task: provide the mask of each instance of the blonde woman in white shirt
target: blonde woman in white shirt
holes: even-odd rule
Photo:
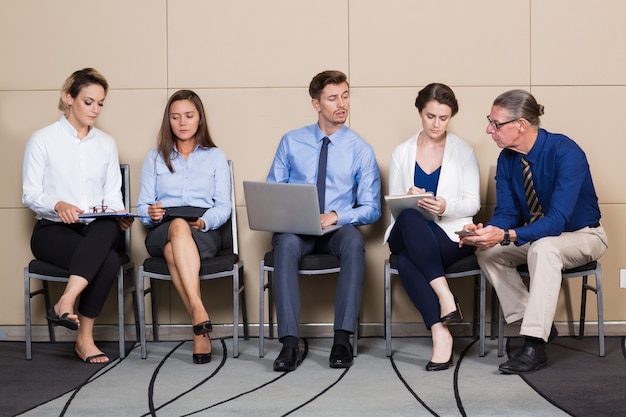
[[[420,200],[419,206],[435,216],[436,220],[430,221],[416,209],[405,209],[388,228],[386,236],[391,252],[398,256],[398,268],[402,282],[410,298],[423,317],[426,327],[432,331],[433,349],[431,359],[426,366],[427,371],[447,370],[452,364],[453,350],[453,340],[447,325],[463,319],[458,302],[450,290],[443,269],[474,252],[466,246],[459,248],[459,240],[454,231],[461,230],[464,225],[472,222],[472,218],[480,209],[478,163],[470,145],[447,131],[448,124],[458,110],[458,103],[452,90],[446,85],[434,83],[427,86],[419,92],[415,104],[418,110],[423,129],[394,150],[390,166],[389,194],[420,194],[428,191],[433,192],[434,197]]]
[[[94,344],[93,333],[95,319],[100,313],[115,278],[121,262],[116,249],[121,230],[129,228],[133,218],[117,218],[79,219],[79,214],[97,210],[124,210],[121,192],[121,176],[116,145],[112,137],[94,127],[94,122],[100,113],[108,90],[108,84],[105,78],[93,68],[86,68],[75,72],[64,82],[59,101],[59,109],[64,113],[58,121],[33,133],[26,146],[23,163],[23,204],[35,212],[37,221],[31,240],[31,250],[36,258],[70,270],[70,276],[63,293],[55,305],[45,314],[49,322],[77,331],[74,353],[85,363],[106,363],[111,359]],[[74,313],[74,306],[79,297],[78,311]]]

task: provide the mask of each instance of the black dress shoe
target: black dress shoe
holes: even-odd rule
[[[329,364],[331,368],[349,368],[353,363],[352,347],[341,344],[334,344],[332,347],[329,359]]]
[[[300,365],[301,361],[299,354],[299,349],[292,347],[283,345],[283,346],[278,356],[274,362],[273,367],[274,371],[281,372],[286,372],[293,371]]]
[[[211,354],[210,352],[208,353],[202,353],[198,354],[194,353],[192,354],[193,362],[196,364],[205,364],[211,362]]]
[[[196,325],[193,325],[193,330],[194,334],[198,336],[201,335],[209,333],[212,331],[212,324],[210,320],[203,322]]]
[[[556,327],[553,322],[551,329],[547,342],[547,343],[551,343],[557,336],[558,338],[558,331]]]
[[[517,353],[509,360],[499,366],[499,371],[508,374],[522,374],[532,372],[541,369],[547,365],[547,357],[544,350],[538,350],[534,347],[530,346],[524,346],[521,352]]]
[[[463,320],[463,318],[460,307],[460,303],[455,295],[454,298],[456,306],[456,310],[455,310],[448,314],[440,318],[440,322],[445,326],[449,325],[450,323],[459,322]]]
[[[453,355],[451,355],[449,360],[447,362],[441,363],[437,363],[430,361],[427,364],[425,368],[426,371],[436,371],[447,370],[452,364]]]

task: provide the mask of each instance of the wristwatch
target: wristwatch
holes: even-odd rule
[[[511,244],[509,231],[508,229],[504,231],[504,237],[502,241],[499,243],[503,246],[507,246]]]

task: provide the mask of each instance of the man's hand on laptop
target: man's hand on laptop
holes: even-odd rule
[[[324,213],[320,215],[321,222],[322,228],[323,228],[337,224],[338,220],[338,215],[333,211],[329,213]]]

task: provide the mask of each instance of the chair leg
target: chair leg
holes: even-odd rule
[[[248,320],[246,299],[245,292],[245,285],[244,278],[243,265],[239,271],[240,289],[240,301],[242,316],[244,336],[244,340],[249,340],[249,324]]]
[[[233,267],[234,271],[233,280],[233,358],[237,358],[239,355],[239,331],[238,327],[239,323],[239,301],[240,289],[239,268]]]
[[[141,348],[141,358],[145,360],[147,356],[146,335],[145,306],[145,279],[143,275],[143,266],[140,266],[137,280],[136,285],[137,285],[136,296],[138,304],[139,336]]]
[[[501,307],[499,307],[498,310],[499,311],[498,318],[498,356],[500,357],[504,356],[504,319],[503,312]]]
[[[588,275],[584,275],[582,278],[581,302],[580,311],[579,328],[579,332],[578,339],[582,339],[584,337],[586,309],[587,295],[587,291],[592,289],[588,284]]]
[[[478,322],[477,318],[479,317],[479,310],[480,288],[480,276],[477,274],[474,278],[474,284],[473,307],[473,316],[474,318],[472,324],[472,338],[475,340],[478,336]]]
[[[156,288],[154,279],[150,279],[150,290],[149,290],[151,298],[151,312],[152,316],[153,338],[154,341],[159,341],[158,330],[158,314],[156,306]]]
[[[124,320],[125,316],[124,311],[124,283],[125,273],[123,265],[118,272],[118,278],[117,276],[118,286],[117,290],[118,300],[118,331],[119,355],[120,359],[125,359],[125,341]]]
[[[390,266],[389,261],[386,260],[384,270],[384,329],[386,344],[386,356],[391,357],[392,350],[391,319],[392,310],[391,312],[391,270]]]
[[[48,281],[44,280],[42,283],[43,287],[42,288],[41,293],[43,293],[45,302],[45,311],[47,312],[52,306],[52,304],[50,298],[49,285]],[[54,327],[49,323],[48,322],[48,327],[49,337],[51,342],[56,342],[55,333]]]
[[[485,354],[485,350],[486,316],[486,279],[485,275],[481,272],[480,279],[480,290],[479,325],[479,356],[484,358]]]
[[[274,339],[274,326],[273,313],[274,309],[273,290],[273,271],[268,271],[267,277],[268,277],[267,283],[268,297],[268,313],[269,335],[269,339],[272,340]]]
[[[130,276],[131,282],[131,286],[128,290],[132,298],[134,318],[135,328],[136,341],[140,341],[141,339],[139,312],[137,288],[136,277],[135,273],[133,268],[133,272]]]
[[[264,357],[264,311],[265,289],[265,281],[264,262],[262,259],[260,262],[260,272],[259,279],[260,283],[259,290],[259,357],[262,358]]]
[[[599,263],[595,272],[596,280],[596,291],[597,298],[598,320],[598,327],[599,349],[599,357],[605,357],[604,332],[603,300],[602,278],[601,267]]]
[[[25,319],[25,337],[26,359],[31,361],[32,357],[31,323],[30,306],[30,279],[28,275],[28,267],[24,267],[24,297]]]
[[[497,299],[497,295],[495,290],[492,286],[491,295],[491,311],[490,334],[490,338],[491,340],[495,340],[496,336],[496,320],[498,304]]]

